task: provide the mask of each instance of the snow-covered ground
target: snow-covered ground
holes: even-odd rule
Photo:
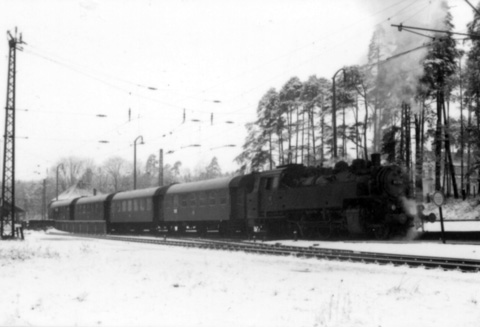
[[[480,198],[476,197],[477,198],[470,198],[464,201],[460,199],[447,198],[444,205],[442,205],[442,210],[443,216],[445,220],[476,220],[480,221]],[[434,212],[439,220],[439,211],[438,207],[432,202],[424,204],[425,208],[424,213],[428,214],[429,213]]]
[[[27,232],[26,241],[4,241],[0,243],[0,326],[269,326],[476,326],[480,324],[480,273],[467,273],[338,262],[288,257],[277,257],[231,252],[179,248],[153,245],[78,238],[39,232]],[[469,252],[477,251],[478,246],[469,246]],[[393,247],[405,247],[400,244],[388,244]],[[440,245],[444,250],[455,246]]]
[[[480,232],[480,220],[460,221],[444,220],[444,230],[447,232]],[[434,223],[424,223],[423,229],[426,232],[441,232],[441,224],[438,218]],[[419,231],[423,230],[422,229],[420,227]]]
[[[390,241],[376,242],[372,241],[366,242],[359,241],[353,242],[334,241],[336,242],[320,241],[315,242],[307,241],[298,241],[288,240],[290,241],[270,242],[273,243],[281,243],[282,245],[299,246],[335,249],[350,250],[361,252],[374,252],[395,254],[418,255],[457,258],[480,260],[480,245],[472,245],[460,244],[453,242],[447,240],[447,244],[442,244],[439,240],[438,242]]]

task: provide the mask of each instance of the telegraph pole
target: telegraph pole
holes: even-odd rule
[[[332,152],[333,158],[336,159],[337,157],[337,134],[336,113],[336,78],[337,74],[343,71],[344,75],[345,74],[345,70],[346,69],[342,68],[336,72],[332,78],[332,125],[333,129]]]
[[[46,179],[44,179],[43,182],[42,199],[42,220],[45,220],[46,218],[47,207],[46,204]]]
[[[163,160],[163,149],[160,149],[159,154],[159,178],[158,182],[159,186],[164,186],[164,177]]]
[[[15,238],[15,103],[16,69],[16,52],[18,45],[23,44],[21,33],[18,39],[16,28],[14,36],[7,30],[9,49],[7,86],[7,92],[5,112],[5,123],[4,146],[2,186],[2,194],[0,216],[0,235],[2,239],[8,237]],[[5,226],[9,224],[11,228],[10,234],[5,231]]]

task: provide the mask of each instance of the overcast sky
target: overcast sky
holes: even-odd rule
[[[41,179],[62,157],[75,156],[93,158],[99,166],[107,158],[118,155],[133,162],[133,140],[141,135],[146,143],[137,147],[137,160],[145,163],[149,155],[162,149],[175,152],[164,156],[165,163],[181,162],[192,170],[199,165],[207,165],[213,156],[217,156],[224,171],[237,169],[232,159],[239,154],[246,135],[245,123],[254,120],[258,101],[270,87],[280,89],[289,78],[295,76],[305,81],[311,74],[329,78],[344,65],[363,64],[375,24],[383,23],[391,29],[390,24],[407,23],[417,20],[429,22],[433,0],[277,0],[247,1],[225,0],[169,1],[29,0],[1,0],[0,5],[0,29],[5,36],[0,44],[0,98],[5,104],[8,55],[7,30],[13,33],[16,26],[23,35],[24,51],[17,54],[16,179]],[[450,0],[457,31],[465,31],[465,24],[472,16],[470,7],[464,0]],[[1,119],[3,129],[5,116],[2,112]],[[184,110],[187,120],[182,124]],[[426,41],[419,37],[418,45]]]

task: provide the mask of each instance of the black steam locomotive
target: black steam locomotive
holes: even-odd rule
[[[55,220],[81,223],[92,221],[103,221],[108,232],[139,230],[181,232],[191,228],[202,234],[216,229],[222,234],[241,232],[248,233],[262,231],[275,235],[291,235],[295,232],[306,238],[325,238],[335,235],[364,235],[382,240],[394,235],[403,235],[417,222],[436,220],[434,215],[424,216],[420,208],[408,199],[408,185],[406,177],[401,168],[395,165],[381,166],[379,155],[373,154],[371,163],[357,158],[350,166],[344,162],[338,162],[334,168],[315,168],[294,164],[282,166],[274,170],[233,177],[188,183],[89,197],[52,202],[50,206],[50,217]]]

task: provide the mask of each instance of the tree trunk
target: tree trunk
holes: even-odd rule
[[[436,105],[437,121],[435,135],[435,190],[441,190],[441,159],[442,135],[441,131],[442,127],[441,122],[442,124],[442,112],[443,94],[439,91],[437,91],[437,101]]]
[[[398,156],[399,161],[402,165],[405,164],[405,154],[404,156],[405,150],[405,104],[403,101],[401,105],[400,124],[400,135],[399,158]]]
[[[417,114],[414,115],[415,133],[415,152],[416,156],[415,167],[415,197],[418,202],[423,202],[423,185],[422,181],[423,163],[422,149],[421,138],[421,124],[423,123],[421,117]]]
[[[296,133],[295,150],[295,163],[298,163],[298,157],[299,139],[299,112],[298,105],[296,105],[296,129]]]
[[[467,166],[468,178],[466,182],[467,194],[470,195],[470,173],[471,165],[470,167],[471,161],[471,128],[472,124],[471,110],[471,106],[470,106],[466,109],[468,110],[467,137]],[[478,96],[477,98],[477,106],[478,104]]]
[[[313,145],[312,151],[314,165],[316,161],[316,149],[315,136],[314,117],[314,106],[312,106],[310,113],[310,117],[309,115],[310,120],[312,136],[312,147]]]
[[[409,181],[410,190],[413,182],[412,175],[412,170],[411,149],[411,116],[410,118],[411,112],[411,108],[409,104],[405,104],[405,134],[406,164],[406,168],[409,180]]]
[[[324,138],[325,130],[325,116],[323,111],[323,107],[322,106],[321,120],[321,124],[320,122],[321,128],[320,134],[321,136],[320,143],[321,141],[320,148],[320,167],[323,167],[324,157],[324,146],[325,142]]]
[[[302,163],[304,160],[304,139],[305,135],[304,134],[305,128],[304,123],[305,125],[305,118],[304,120],[305,115],[305,111],[303,109],[302,114],[302,121],[301,140],[301,152],[300,150],[301,155],[300,162]],[[307,161],[307,166],[308,164],[308,159]]]
[[[356,95],[355,104],[355,125],[356,151],[356,156],[358,159],[360,154],[359,151],[360,138],[359,123],[359,112],[360,110],[358,100],[358,94]]]
[[[458,200],[459,196],[455,175],[455,173],[451,152],[450,145],[448,124],[449,124],[447,117],[445,113],[445,105],[443,106],[443,110],[445,125],[444,123],[445,133],[445,146],[446,156],[447,160],[446,160],[452,180],[453,191],[454,193],[454,198]]]
[[[342,155],[344,159],[345,161],[346,159],[346,129],[345,112],[345,106],[343,106],[343,113],[342,138]]]
[[[368,108],[367,95],[365,91],[364,98],[365,108],[365,112],[364,131],[364,146],[365,160],[369,161],[368,160],[368,156],[367,137],[367,132],[368,114]]]
[[[272,146],[272,133],[270,130],[269,135],[269,158],[270,166],[270,170],[272,170],[273,164],[273,155],[272,151],[273,153]]]

